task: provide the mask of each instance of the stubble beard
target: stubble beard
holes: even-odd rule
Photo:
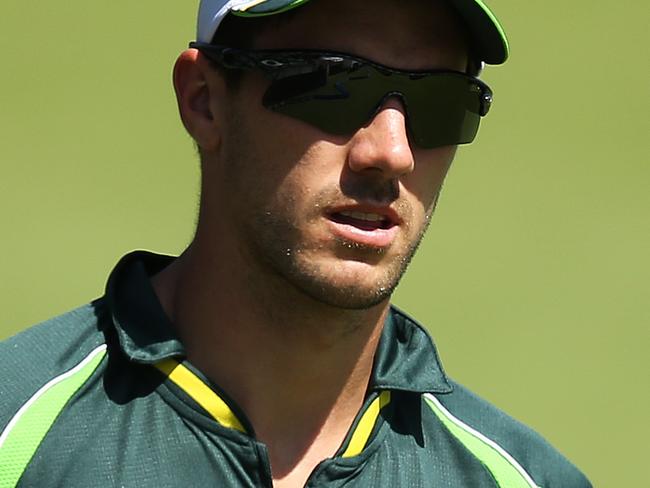
[[[293,202],[291,196],[277,198],[254,207],[243,222],[242,233],[248,248],[251,261],[259,264],[263,270],[276,276],[299,292],[318,302],[338,309],[357,310],[369,309],[389,299],[406,271],[426,232],[435,204],[435,199],[429,206],[422,222],[416,222],[413,211],[405,201],[396,200],[394,204],[403,220],[399,233],[405,237],[395,241],[389,249],[366,246],[357,242],[332,236],[326,243],[307,238],[309,225],[318,224],[324,220],[323,209],[335,207],[342,197],[340,188],[324,188],[311,197],[305,211],[296,211],[296,207],[306,208]],[[357,261],[358,267],[352,272],[347,266],[352,261]],[[368,191],[369,184],[365,184],[360,192]],[[380,194],[382,190],[374,188],[375,194]],[[375,274],[370,281],[368,273]]]
[[[437,199],[437,194],[429,204],[422,222],[414,222],[413,208],[405,201],[399,200],[395,190],[394,182],[380,184],[376,182],[362,181],[344,190],[346,197],[360,196],[362,200],[369,195],[378,200],[383,197],[394,200],[394,206],[401,207],[403,233],[412,238],[392,244],[403,248],[389,254],[386,250],[363,245],[357,242],[336,238],[326,246],[307,241],[303,237],[301,229],[315,219],[323,218],[322,209],[334,206],[343,196],[340,188],[325,188],[311,198],[305,215],[295,215],[296,204],[294,195],[265,200],[257,197],[265,192],[263,187],[257,188],[250,182],[257,181],[251,171],[242,168],[263,168],[266,160],[248,135],[245,121],[233,116],[230,127],[238,127],[230,134],[233,151],[229,151],[228,166],[234,169],[229,176],[231,188],[240,196],[248,193],[253,204],[241,213],[239,232],[245,249],[244,253],[251,262],[252,272],[270,273],[299,292],[318,302],[338,309],[355,310],[369,309],[389,299],[406,271],[428,228]],[[319,253],[332,254],[333,248],[348,256],[358,256],[357,260],[374,262],[377,275],[369,285],[367,277],[359,277],[356,281],[348,276],[338,276],[331,258],[324,262],[310,257]],[[414,236],[411,230],[416,224],[419,228]]]
[[[336,268],[338,264],[325,264],[307,257],[320,249],[304,249],[299,239],[290,238],[300,232],[288,222],[264,212],[251,228],[250,235],[256,235],[253,251],[269,270],[296,289],[316,301],[335,308],[351,310],[362,310],[371,308],[389,299],[406,271],[421,242],[430,221],[428,217],[415,238],[406,248],[388,261],[381,258],[388,258],[384,250],[365,246],[355,242],[342,239],[334,239],[334,246],[352,254],[358,254],[361,260],[365,257],[378,261],[377,267],[383,268],[371,283],[367,283],[365,277],[359,277],[356,281],[348,276],[338,276],[337,271],[330,268]],[[332,246],[322,252],[330,253]]]

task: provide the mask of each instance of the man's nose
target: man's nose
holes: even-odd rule
[[[411,172],[414,168],[414,160],[408,138],[406,112],[401,100],[395,97],[391,97],[384,102],[379,110],[368,125],[358,130],[349,142],[348,165],[353,172],[363,172],[368,171],[381,172],[383,177],[389,179],[394,179]]]

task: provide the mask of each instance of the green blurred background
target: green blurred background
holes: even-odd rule
[[[612,2],[492,0],[490,4],[505,24],[512,46],[511,60],[503,67],[488,69],[484,77],[495,89],[495,103],[476,144],[460,151],[426,241],[394,300],[430,327],[449,374],[542,433],[602,487],[650,486],[647,468],[649,426],[650,256],[648,133],[648,2],[637,0]],[[199,173],[194,150],[177,117],[169,73],[176,56],[193,37],[196,2],[79,1],[43,2],[4,0],[0,20],[1,72],[0,175],[0,338],[101,295],[107,274],[120,256],[136,247],[177,254],[190,241],[195,221]]]

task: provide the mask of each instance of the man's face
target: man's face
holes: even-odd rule
[[[232,239],[255,271],[273,274],[318,301],[340,308],[365,309],[388,299],[400,279],[425,232],[445,176],[455,153],[455,146],[423,150],[409,144],[404,107],[397,98],[388,99],[376,116],[351,136],[334,136],[300,121],[264,108],[260,102],[269,82],[259,73],[247,73],[242,83],[225,101],[227,114],[219,149],[203,156],[204,205],[217,206],[219,210],[202,214],[219,216],[229,235],[218,237]],[[376,0],[372,1],[312,0],[285,23],[260,35],[254,48],[323,49],[350,53],[400,69],[450,69],[463,71],[467,63],[465,35],[448,9],[429,0]],[[201,220],[199,226],[209,229],[212,223]]]

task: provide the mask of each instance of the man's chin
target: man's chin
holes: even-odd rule
[[[392,294],[401,277],[401,269],[393,269],[380,272],[372,267],[358,263],[354,265],[339,262],[327,267],[320,267],[316,269],[295,269],[285,277],[297,289],[314,300],[333,307],[352,310],[360,310],[372,308],[388,300]]]
[[[265,258],[270,270],[296,291],[319,303],[340,309],[355,310],[369,309],[389,300],[407,267],[415,248],[402,253],[373,253],[369,255],[356,249],[348,249],[348,253],[335,252],[318,246],[302,246],[289,242],[281,242],[275,246],[276,252],[269,252],[269,247],[259,248],[259,253]],[[267,238],[265,242],[273,241]]]
[[[336,308],[348,310],[364,310],[372,308],[388,300],[392,294],[394,287],[378,287],[370,288],[358,286],[347,286],[341,287],[329,286],[321,284],[320,286],[302,286],[300,290],[314,300],[326,305]]]

